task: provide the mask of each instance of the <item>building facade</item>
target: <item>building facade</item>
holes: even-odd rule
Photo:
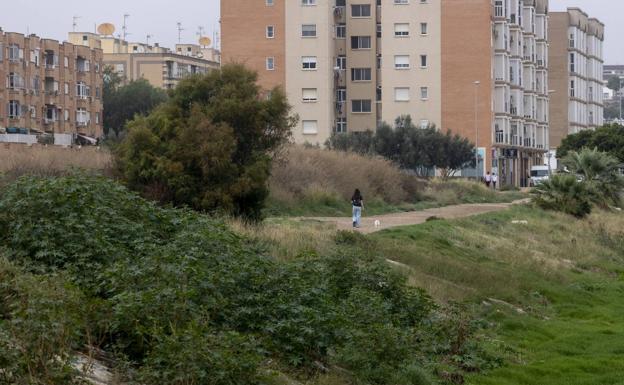
[[[294,130],[295,141],[323,144],[334,132],[374,131],[381,122],[393,123],[400,115],[409,114],[420,125],[440,124],[440,0],[402,0],[381,2],[374,0],[253,0],[221,0],[223,63],[241,63],[258,72],[260,85],[267,90],[277,86],[283,88],[300,119],[299,127]],[[239,25],[245,25],[249,33],[239,34]]]
[[[552,96],[551,111],[551,150],[555,151],[565,136],[587,129],[594,129],[604,124],[603,65],[604,26],[599,20],[591,18],[579,8],[570,8],[565,12],[550,12],[550,74],[552,86],[556,91]]]
[[[322,143],[334,132],[375,130],[382,121],[392,124],[397,117],[409,114],[417,125],[424,127],[434,125],[443,130],[449,129],[478,143],[482,159],[477,173],[482,176],[486,170],[500,173],[502,183],[525,185],[532,165],[541,163],[548,144],[548,0],[293,0],[222,0],[223,61],[244,63],[259,73],[260,83],[265,88],[282,86],[301,121],[294,133],[296,142]],[[245,25],[249,33],[237,33],[239,25]]]
[[[0,142],[18,142],[31,144],[39,142],[61,145],[71,145],[75,143],[94,143],[102,134],[102,64],[103,54],[101,50],[43,38],[33,35],[26,36],[18,33],[4,32],[0,31],[0,76],[5,78],[5,87],[0,90]]]
[[[211,70],[219,68],[220,55],[218,51],[195,44],[183,44],[177,45],[174,51],[160,46],[141,43],[134,43],[118,38],[85,32],[71,32],[69,36],[69,41],[76,45],[80,45],[102,49],[103,53],[103,64],[114,68],[116,72],[122,76],[126,82],[141,79],[145,79],[155,87],[166,89],[174,88],[184,77],[194,74],[206,73]]]

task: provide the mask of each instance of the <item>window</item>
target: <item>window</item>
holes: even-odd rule
[[[395,69],[408,69],[410,68],[410,64],[409,55],[396,55],[394,59],[395,61]]]
[[[394,26],[394,31],[395,37],[404,37],[409,36],[409,23],[395,23]]]
[[[76,112],[76,122],[78,125],[85,126],[87,125],[90,119],[90,117],[88,111],[84,108],[78,108]]]
[[[23,50],[20,49],[19,46],[15,45],[10,45],[8,48],[8,57],[10,61],[18,61],[23,58]]]
[[[575,91],[575,82],[576,81],[572,80],[570,82],[570,95],[571,97],[575,97],[576,92]]]
[[[20,117],[21,115],[21,107],[19,101],[11,100],[8,104],[8,114],[10,119],[16,119]]]
[[[302,91],[303,102],[311,103],[312,102],[317,102],[318,98],[318,92],[316,88],[303,88]]]
[[[80,99],[86,99],[89,95],[89,87],[83,82],[78,82],[76,85],[76,96]]]
[[[317,35],[316,28],[316,24],[305,24],[303,25],[302,26],[302,37],[316,37]]]
[[[381,23],[377,23],[376,28],[376,36],[377,38],[381,38],[382,36],[382,25]]]
[[[347,121],[345,117],[340,117],[336,119],[336,123],[335,132],[338,133],[346,133],[347,131]]]
[[[428,24],[426,23],[422,23],[420,24],[421,28],[421,35],[427,35],[428,33]]]
[[[65,121],[69,121],[70,119],[70,114],[68,109],[65,109],[64,112],[64,119]]]
[[[318,121],[314,120],[303,120],[302,122],[303,130],[303,134],[306,135],[313,135],[318,133]]]
[[[64,93],[65,95],[69,95],[69,83],[65,82],[67,83],[64,83]]]
[[[335,3],[336,7],[345,7],[346,5],[346,0],[336,0]]]
[[[346,55],[339,55],[336,59],[336,67],[341,70],[346,70],[347,64],[347,60]]]
[[[430,124],[429,120],[423,119],[420,122],[420,127],[421,129],[425,129],[429,128]]]
[[[22,77],[17,73],[10,73],[8,77],[8,88],[11,89],[15,90],[24,88],[24,82]]]
[[[344,103],[346,100],[347,95],[347,91],[345,87],[339,87],[336,91],[336,99],[338,103]]]
[[[100,113],[98,112],[96,112],[95,119],[95,123],[98,124],[100,123]]]
[[[346,37],[346,24],[344,23],[338,23],[340,24],[336,25],[336,38],[343,39],[347,38]]]
[[[317,4],[316,0],[301,0],[301,4],[304,6],[313,6]]]
[[[371,68],[352,68],[351,75],[351,80],[355,82],[360,81],[371,81],[372,79],[372,73]]]
[[[376,61],[376,69],[381,69],[382,63],[382,56],[381,54],[377,54]]]
[[[410,88],[403,87],[399,87],[394,89],[395,97],[395,101],[400,102],[406,102],[410,100],[409,89]]]
[[[0,42],[0,62],[4,61],[3,60],[4,49],[2,44]]]
[[[100,87],[96,87],[95,92],[95,97],[99,99],[101,95],[100,92]]]
[[[29,109],[30,113],[30,117],[33,119],[36,119],[37,115],[37,110],[35,106],[30,106]]]
[[[274,70],[274,57],[267,57],[266,60],[266,69],[271,71]]]
[[[352,36],[351,39],[351,48],[355,50],[360,49],[370,49],[371,47],[371,37],[369,36]]]
[[[394,0],[394,4],[400,5],[403,4],[408,4],[409,2],[409,0]]]
[[[351,8],[352,17],[371,17],[371,8],[370,4],[353,4],[352,3]]]
[[[427,55],[420,55],[420,67],[422,68],[426,68],[427,66]]]
[[[575,72],[575,55],[574,53],[570,53],[570,72]]]
[[[428,98],[428,87],[421,87],[421,99],[423,100],[427,100]]]
[[[274,0],[266,0],[266,5],[269,6],[273,6],[274,4]]]
[[[317,68],[317,60],[316,56],[305,56],[307,57],[302,57],[302,69],[305,70],[316,70]]]
[[[368,100],[352,100],[352,113],[371,113],[372,109],[372,104],[370,99],[366,99]]]
[[[266,38],[271,39],[273,39],[275,36],[275,27],[272,25],[270,25],[266,27]]]
[[[382,88],[381,86],[377,86],[376,89],[376,100],[377,102],[381,102],[382,100]]]

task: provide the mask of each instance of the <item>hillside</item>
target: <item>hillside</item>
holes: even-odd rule
[[[410,284],[423,288],[439,303],[462,303],[472,318],[466,318],[466,326],[478,324],[482,347],[501,361],[498,368],[485,367],[483,372],[467,375],[466,384],[514,385],[527,384],[552,385],[574,385],[620,384],[624,367],[622,357],[624,314],[624,218],[621,214],[598,212],[585,220],[577,220],[565,215],[547,212],[526,206],[519,206],[506,211],[457,220],[434,220],[421,225],[387,230],[363,238],[357,237],[338,246],[362,256],[376,255],[385,258],[389,264],[408,275]],[[293,224],[276,223],[258,231],[257,236],[273,245],[275,252],[288,259],[296,255],[292,248],[326,250],[331,226],[326,224],[299,224],[298,230],[289,230],[285,235],[279,231]],[[465,364],[479,367],[480,359],[472,358]]]

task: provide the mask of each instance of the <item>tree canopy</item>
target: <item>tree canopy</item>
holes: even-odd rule
[[[580,152],[583,148],[596,149],[605,152],[619,160],[620,162],[624,162],[624,126],[614,124],[612,125],[606,125],[595,130],[585,130],[575,134],[567,136],[562,142],[561,146],[557,149],[557,157],[563,159],[572,151]]]
[[[148,114],[157,106],[163,103],[167,100],[167,93],[163,90],[152,86],[147,80],[143,79],[129,82],[127,85],[122,85],[123,79],[110,66],[105,68],[104,73],[103,101],[104,107],[104,125],[105,135],[109,136],[111,132],[118,136],[125,128],[126,123],[131,120],[137,115],[144,115]]]
[[[227,65],[206,75],[196,75],[183,80],[171,94],[170,100],[145,117],[138,117],[128,123],[129,134],[116,153],[118,169],[129,186],[150,198],[177,206],[188,206],[201,211],[220,211],[253,219],[260,219],[262,206],[268,194],[267,184],[273,155],[289,138],[296,119],[290,116],[290,109],[285,94],[279,89],[274,89],[268,97],[263,96],[257,83],[257,74],[240,65]]]
[[[414,125],[410,116],[406,115],[396,118],[394,128],[386,123],[382,124],[374,134],[370,132],[360,133],[334,134],[327,143],[328,147],[337,150],[358,152],[364,154],[375,154],[380,155],[398,164],[403,168],[415,171],[419,175],[426,176],[434,166],[442,171],[443,177],[448,177],[458,170],[469,165],[474,158],[474,146],[468,139],[452,134],[449,130],[445,133],[441,132],[434,126],[419,128]]]

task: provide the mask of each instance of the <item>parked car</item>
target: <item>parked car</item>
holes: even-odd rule
[[[550,177],[550,171],[548,166],[544,165],[545,166],[533,166],[531,169],[530,186],[533,187],[549,179]]]

